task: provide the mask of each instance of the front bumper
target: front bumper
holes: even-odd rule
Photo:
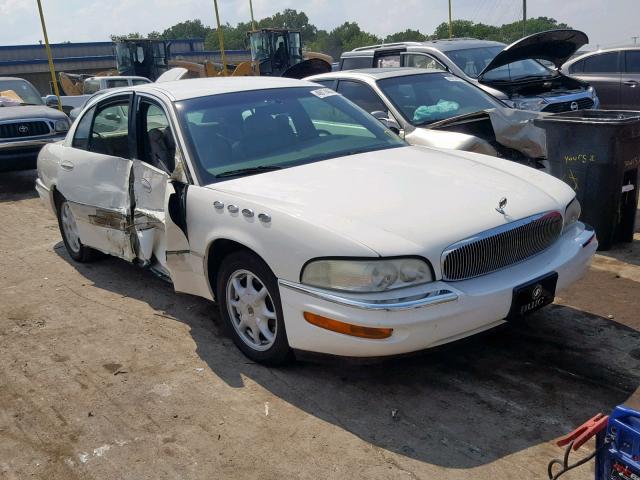
[[[25,140],[9,141],[0,141],[0,171],[24,170],[36,168],[37,162],[37,157],[40,150],[45,144],[61,141],[65,139],[66,134],[61,135],[49,136]]]
[[[510,309],[514,287],[553,271],[558,273],[557,291],[567,288],[585,273],[597,248],[597,240],[589,241],[594,233],[579,222],[570,229],[548,250],[524,262],[485,276],[458,282],[437,281],[430,284],[403,290],[403,299],[393,301],[392,296],[398,297],[397,291],[374,295],[346,296],[339,293],[316,289],[283,280],[279,282],[280,294],[288,340],[291,347],[298,350],[350,357],[373,357],[395,355],[422,350],[478,333],[503,323]],[[305,311],[358,326],[393,328],[392,336],[382,341],[344,335],[312,325],[302,317]]]

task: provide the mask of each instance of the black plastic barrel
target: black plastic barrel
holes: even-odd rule
[[[574,189],[582,207],[581,220],[595,227],[601,250],[609,250],[614,242],[633,242],[638,195],[638,174],[640,166],[640,112],[627,111],[578,110],[548,115],[534,120],[534,124],[546,130],[547,154],[552,175],[563,180]]]

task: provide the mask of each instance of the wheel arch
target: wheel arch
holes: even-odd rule
[[[273,272],[271,268],[264,258],[257,252],[245,244],[238,241],[222,237],[217,238],[210,242],[206,250],[205,259],[206,273],[206,279],[210,291],[215,299],[216,286],[218,273],[222,262],[224,258],[233,253],[239,251],[245,251],[255,255]]]

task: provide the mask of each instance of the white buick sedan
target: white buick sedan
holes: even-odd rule
[[[46,146],[39,155],[37,191],[57,217],[64,244],[74,261],[87,262],[107,253],[149,268],[172,282],[176,290],[215,300],[233,341],[250,359],[274,364],[285,361],[295,350],[353,357],[394,355],[424,349],[480,332],[549,304],[558,290],[567,287],[584,273],[597,246],[593,230],[579,221],[580,207],[571,189],[561,181],[530,168],[478,154],[408,146],[371,116],[331,90],[312,83],[288,79],[251,77],[187,80],[118,89],[89,101],[63,142]]]

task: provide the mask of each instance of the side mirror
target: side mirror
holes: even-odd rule
[[[393,132],[398,135],[400,134],[401,128],[395,119],[391,118],[387,112],[379,111],[375,111],[370,114],[381,122],[385,127]]]
[[[52,108],[58,108],[58,100],[56,96],[57,95],[50,94],[45,97],[45,105]]]

